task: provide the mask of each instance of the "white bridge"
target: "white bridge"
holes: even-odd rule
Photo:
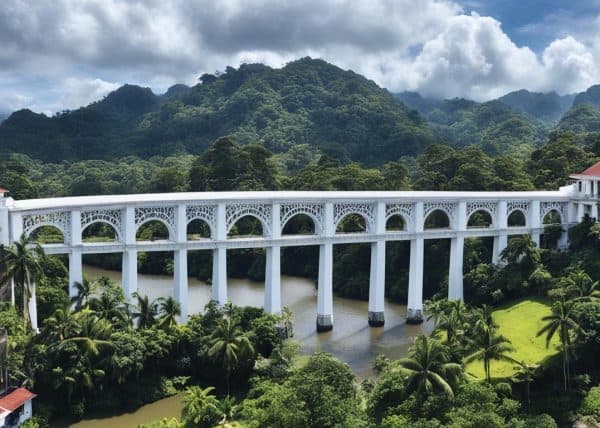
[[[424,244],[425,239],[451,239],[448,298],[461,299],[463,295],[463,249],[465,237],[493,237],[493,262],[498,262],[500,252],[506,247],[508,236],[528,234],[539,244],[546,216],[553,213],[554,222],[562,224],[564,230],[587,214],[597,218],[596,203],[590,201],[589,187],[573,184],[556,191],[512,192],[420,192],[406,191],[374,192],[231,192],[148,194],[73,197],[27,200],[14,200],[0,192],[0,243],[7,245],[43,226],[52,226],[61,230],[64,243],[42,245],[47,254],[69,254],[70,295],[74,293],[73,282],[82,281],[82,254],[122,253],[122,286],[127,297],[137,290],[137,252],[174,251],[174,267],[175,297],[181,305],[183,321],[187,318],[188,280],[187,252],[191,250],[211,250],[213,255],[212,299],[222,305],[228,300],[226,255],[228,249],[251,248],[266,248],[265,294],[264,309],[272,314],[281,310],[280,264],[280,247],[319,245],[317,330],[329,330],[333,324],[332,274],[333,268],[333,244],[369,243],[371,247],[371,263],[368,322],[375,327],[384,323],[385,254],[387,241],[410,241],[410,264],[407,319],[411,322],[422,321],[422,299]],[[263,237],[227,237],[236,222],[246,216],[256,217],[262,225]],[[82,231],[97,222],[108,224],[114,229],[116,239],[112,242],[82,242]],[[299,214],[308,215],[314,221],[314,235],[286,235],[281,232],[288,221]],[[136,231],[148,221],[160,221],[168,230],[168,240],[142,241],[136,239]],[[357,214],[363,218],[366,230],[361,233],[339,233],[336,226],[349,214]],[[188,225],[195,220],[204,221],[210,230],[210,238],[188,241]],[[449,227],[430,229],[426,227],[427,217],[440,210],[447,218]],[[484,212],[491,220],[488,227],[469,227],[469,219],[477,212]],[[401,218],[402,229],[388,229],[389,220],[396,215]],[[558,243],[566,246],[566,232]],[[511,220],[512,216],[522,218],[520,223]]]

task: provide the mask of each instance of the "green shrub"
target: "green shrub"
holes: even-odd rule
[[[597,386],[590,389],[586,395],[579,409],[579,413],[583,415],[589,415],[600,416],[600,386]]]
[[[526,418],[524,428],[557,428],[557,424],[551,416],[547,414],[542,414],[538,415],[533,415]]]

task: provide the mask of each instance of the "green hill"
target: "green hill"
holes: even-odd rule
[[[526,114],[531,117],[549,123],[554,123],[572,106],[575,95],[569,95],[559,96],[556,92],[542,93],[531,92],[526,90],[519,90],[507,94],[499,98],[498,101]]]
[[[592,105],[588,104],[578,104],[580,105],[575,105],[562,117],[557,126],[558,129],[564,131],[572,131],[578,134],[589,132],[596,132],[600,131],[600,111]]]
[[[184,151],[199,153],[220,136],[233,135],[240,143],[262,142],[275,153],[284,153],[300,144],[308,144],[313,150],[330,154],[341,160],[356,160],[368,165],[375,165],[407,155],[416,155],[435,140],[430,127],[418,114],[396,101],[390,93],[373,82],[351,71],[346,71],[320,60],[304,58],[277,69],[258,64],[243,65],[236,69],[229,67],[220,76],[202,75],[201,83],[191,88],[178,84],[161,96],[154,95],[150,89],[127,84],[100,101],[79,109],[51,117],[25,110],[13,113],[0,127],[0,155],[12,152],[20,152],[45,161],[88,159],[107,159],[129,155],[148,157]]]

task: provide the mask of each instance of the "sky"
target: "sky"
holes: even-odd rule
[[[174,83],[196,84],[199,76],[248,62],[261,62],[276,68],[303,56],[320,58],[363,75],[393,92],[409,90],[437,98],[463,97],[483,101],[520,89],[543,92],[574,93],[600,82],[600,0],[353,0],[192,0],[1,0],[0,5],[0,113],[24,108],[49,114],[82,106],[99,99],[125,83],[137,84],[161,93]]]

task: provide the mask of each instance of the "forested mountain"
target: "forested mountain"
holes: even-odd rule
[[[600,131],[600,111],[595,107],[589,104],[578,104],[580,105],[575,105],[562,117],[557,126],[558,129],[572,131],[578,134],[588,132],[595,132]]]
[[[423,97],[416,93],[406,92],[396,94],[396,98],[423,115],[434,129],[441,140],[450,145],[458,147],[477,145],[481,147],[490,154],[498,154],[508,152],[520,154],[526,154],[543,141],[547,132],[546,128],[542,122],[529,117],[525,114],[516,110],[497,100],[481,103],[459,98],[447,100],[437,100]]]
[[[577,94],[573,102],[573,106],[576,106],[584,104],[591,105],[598,109],[600,106],[600,85],[594,85],[589,88],[584,92]]]
[[[418,154],[434,141],[433,132],[420,116],[395,100],[390,93],[360,75],[339,68],[320,60],[305,58],[288,64],[279,70],[258,64],[241,65],[239,69],[229,67],[219,76],[204,74],[199,85],[190,88],[178,84],[162,96],[155,96],[150,89],[127,85],[110,94],[103,100],[77,110],[63,113],[51,118],[25,110],[16,112],[0,126],[0,153],[20,152],[45,161],[88,159],[106,159],[130,155],[145,157],[170,154],[183,151],[199,153],[219,136],[232,135],[242,144],[261,142],[272,151],[281,153],[303,144],[310,146],[312,151],[327,153],[341,160],[356,160],[368,165],[381,164],[388,160]]]
[[[506,94],[497,100],[536,119],[549,123],[556,123],[560,118],[571,106],[575,97],[573,94],[560,96],[554,91],[547,93],[542,93],[532,92],[525,90],[520,90]]]
[[[0,125],[10,114],[11,113],[6,113],[0,112]]]

